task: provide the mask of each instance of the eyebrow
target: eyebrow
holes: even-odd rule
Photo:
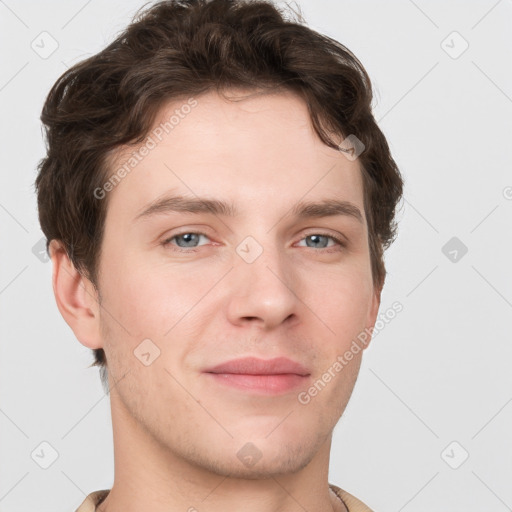
[[[150,203],[139,213],[135,216],[134,221],[145,218],[149,218],[159,214],[171,213],[173,212],[199,214],[200,213],[207,213],[219,216],[230,217],[235,217],[239,214],[234,204],[215,199],[197,197],[191,198],[179,195],[167,195]],[[291,210],[291,214],[295,217],[300,219],[339,216],[346,216],[354,218],[361,223],[363,223],[363,217],[359,208],[349,201],[334,199],[325,199],[317,201],[301,201],[295,204]]]

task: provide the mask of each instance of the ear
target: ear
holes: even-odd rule
[[[374,286],[373,288],[373,292],[369,306],[366,322],[366,331],[364,332],[370,333],[373,329],[376,322],[379,309],[380,308],[382,287],[378,288]],[[368,347],[372,339],[368,339],[368,342],[364,346],[364,350]]]
[[[49,250],[53,268],[52,283],[57,306],[64,319],[82,345],[92,349],[103,348],[103,343],[100,334],[99,297],[94,285],[77,271],[68,256],[62,242],[54,239],[50,243]]]

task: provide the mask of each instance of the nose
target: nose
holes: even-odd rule
[[[301,303],[297,295],[300,284],[299,277],[296,272],[286,261],[286,255],[276,247],[271,247],[267,243],[260,256],[250,263],[245,259],[237,254],[235,259],[234,268],[230,273],[229,292],[228,316],[232,323],[239,326],[249,323],[259,323],[263,329],[272,329],[286,321],[291,322],[293,318],[297,317]]]

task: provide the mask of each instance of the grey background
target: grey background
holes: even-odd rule
[[[301,0],[303,15],[312,27],[341,41],[358,56],[371,76],[375,89],[375,112],[405,179],[405,200],[399,215],[399,237],[386,256],[388,276],[382,300],[381,313],[398,300],[404,309],[375,336],[364,357],[361,372],[349,406],[335,430],[329,480],[357,496],[378,512],[512,511],[512,345],[510,336],[512,305],[512,175],[511,171],[512,97],[512,0],[430,2],[417,0],[371,1]],[[40,260],[32,251],[41,239],[33,185],[36,165],[44,152],[39,117],[46,92],[67,67],[104,47],[123,28],[142,1],[44,1],[0,0],[0,105],[1,111],[0,242],[0,511],[73,511],[90,491],[112,487],[113,459],[109,398],[102,389],[97,368],[88,368],[93,355],[77,341],[57,310],[51,285],[51,264]],[[40,55],[52,48],[52,37],[59,45],[52,55]],[[59,456],[46,470],[40,466],[50,462],[54,449]],[[469,249],[463,256],[461,243]]]

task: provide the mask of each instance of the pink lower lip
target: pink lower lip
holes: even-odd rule
[[[252,375],[246,374],[235,374],[207,373],[220,383],[243,390],[261,392],[269,394],[276,394],[291,390],[305,384],[309,376],[303,376],[295,374]]]

